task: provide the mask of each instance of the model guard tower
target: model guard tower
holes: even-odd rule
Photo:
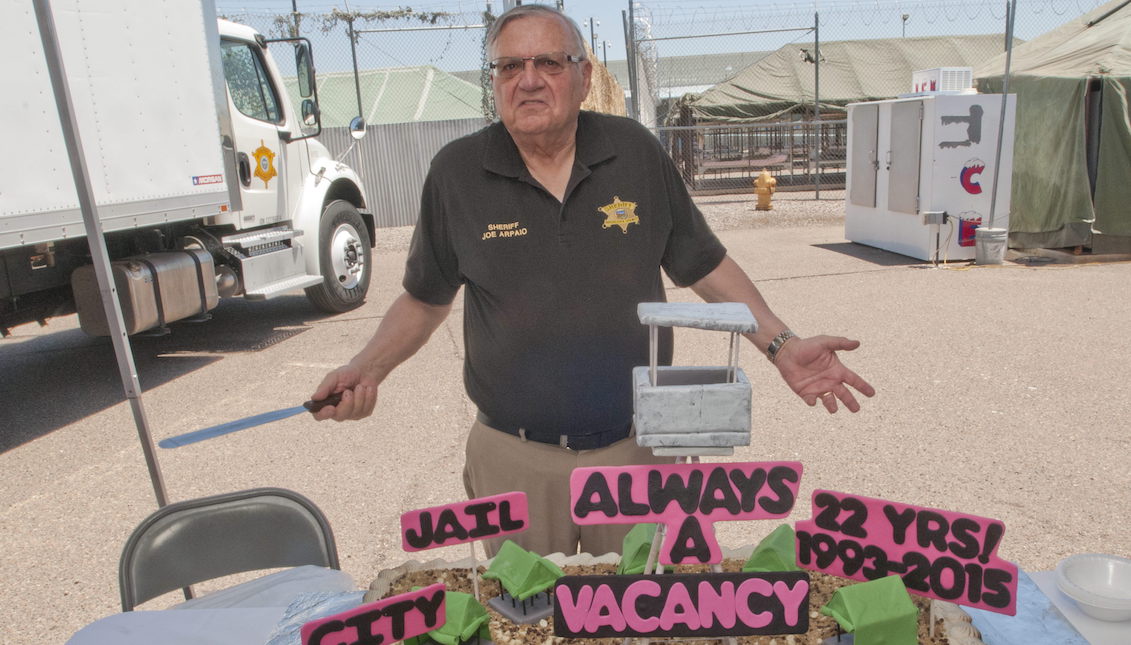
[[[757,323],[747,305],[739,303],[640,303],[637,316],[650,328],[650,366],[634,368],[634,420],[638,445],[652,448],[654,455],[691,458],[732,455],[734,446],[749,446],[751,422],[751,386],[744,373],[738,366],[739,334],[756,332]],[[724,367],[658,366],[658,330],[660,326],[681,327],[730,332],[728,364]]]

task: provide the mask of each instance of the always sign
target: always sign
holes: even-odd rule
[[[721,521],[785,518],[794,505],[802,471],[800,462],[755,462],[751,463],[688,464],[577,468],[570,474],[571,508],[574,520],[578,525],[641,523],[661,523],[668,526],[659,561],[666,564],[722,562],[722,553],[713,532],[713,522]]]

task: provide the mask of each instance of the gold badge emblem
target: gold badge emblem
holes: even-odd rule
[[[605,214],[606,218],[602,225],[605,230],[613,226],[619,226],[626,235],[630,224],[639,224],[639,218],[635,212],[637,204],[634,202],[623,201],[618,196],[614,196],[612,203],[598,208],[599,211]]]
[[[264,181],[265,188],[269,188],[269,180],[278,175],[273,165],[273,160],[276,155],[267,147],[262,139],[261,146],[252,153],[256,160],[256,167],[253,173],[254,175]]]

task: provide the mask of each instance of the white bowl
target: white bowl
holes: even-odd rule
[[[1091,617],[1107,621],[1125,621],[1131,619],[1131,559],[1111,555],[1097,554],[1076,554],[1068,557],[1059,562],[1056,569],[1057,586],[1064,594],[1076,601],[1082,611]]]

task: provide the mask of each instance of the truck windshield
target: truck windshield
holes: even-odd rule
[[[259,57],[248,44],[231,41],[222,41],[222,58],[225,77],[233,103],[242,114],[255,119],[273,123],[280,123],[282,118],[277,97]]]

